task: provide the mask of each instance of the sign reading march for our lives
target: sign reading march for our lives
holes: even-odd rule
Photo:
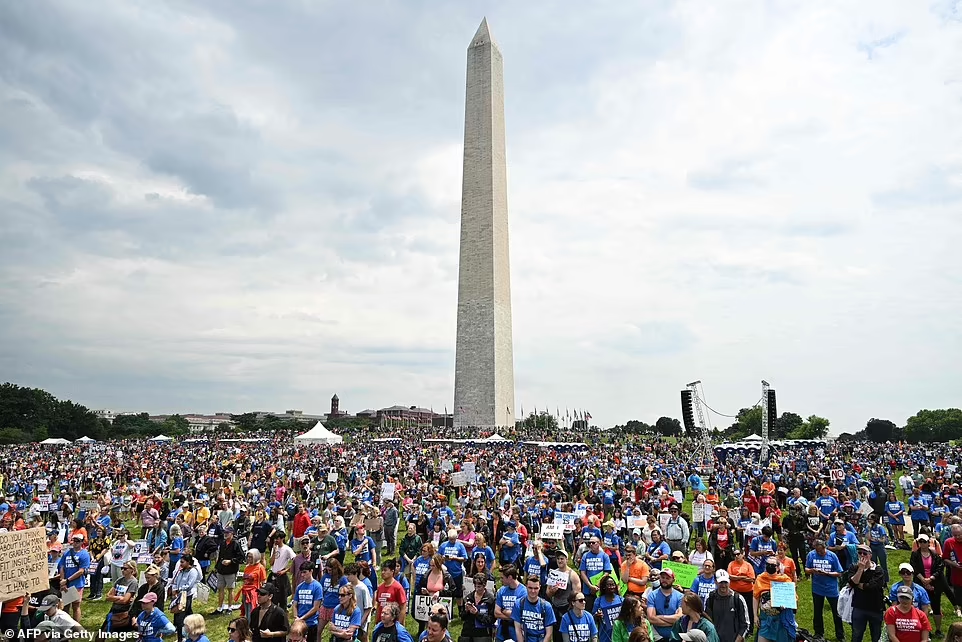
[[[793,609],[798,609],[797,602],[796,586],[794,582],[772,582],[770,591],[773,607],[779,607]]]
[[[0,533],[0,601],[5,601],[37,592],[49,587],[45,528],[33,528],[24,530]]]
[[[684,590],[688,590],[691,586],[698,574],[698,567],[684,563],[666,561],[662,563],[663,568],[672,570],[675,575],[675,585]]]

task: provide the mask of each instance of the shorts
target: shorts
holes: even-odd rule
[[[218,590],[226,588],[233,588],[235,584],[236,580],[236,574],[230,574],[226,575],[217,573],[217,586]]]
[[[331,622],[333,615],[335,609],[321,606],[319,613],[319,627],[323,626]]]

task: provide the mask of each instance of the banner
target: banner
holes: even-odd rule
[[[453,471],[453,462],[450,460],[442,460],[440,468],[442,472],[448,472]]]
[[[674,490],[671,494],[677,503],[681,506],[684,502],[684,492],[680,490]]]
[[[541,539],[550,539],[563,540],[564,536],[564,524],[546,523],[541,525],[540,535]]]
[[[80,500],[78,503],[78,511],[99,511],[100,506],[97,500]]]
[[[45,528],[33,528],[20,531],[0,533],[0,601],[6,601],[49,588],[46,537]]]
[[[664,569],[671,569],[675,575],[675,585],[679,587],[683,590],[689,590],[698,574],[698,568],[690,564],[666,561],[661,564]]]

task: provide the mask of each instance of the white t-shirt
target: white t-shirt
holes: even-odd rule
[[[272,572],[277,573],[284,570],[296,555],[291,547],[283,543],[279,548],[275,549],[272,559],[272,563],[271,568]]]

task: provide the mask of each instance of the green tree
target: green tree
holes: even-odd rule
[[[866,423],[864,431],[866,438],[871,441],[879,443],[891,441],[898,431],[898,426],[893,422],[889,420],[873,418]]]
[[[945,442],[962,438],[962,410],[955,408],[950,409],[928,410],[921,410],[914,416],[907,419],[903,434],[906,440],[913,443],[926,442]]]
[[[801,426],[794,430],[789,434],[789,438],[794,439],[822,439],[828,432],[828,428],[830,424],[829,420],[812,414]]]
[[[532,413],[516,423],[516,427],[527,429],[538,430],[557,431],[558,427],[557,419],[555,416],[545,413],[536,414]]]
[[[170,416],[160,424],[160,433],[170,436],[182,436],[189,433],[189,423],[184,417],[179,414],[175,414]]]
[[[773,439],[784,439],[795,430],[799,429],[804,423],[803,418],[796,413],[788,412],[784,412],[776,421],[774,427],[770,427],[770,437]]]
[[[237,414],[232,414],[230,419],[235,423],[238,430],[246,432],[256,431],[259,427],[256,413],[248,412],[249,413]]]
[[[657,433],[664,436],[673,436],[677,437],[682,435],[683,430],[680,421],[677,419],[666,417],[660,417],[656,422],[654,428]]]

